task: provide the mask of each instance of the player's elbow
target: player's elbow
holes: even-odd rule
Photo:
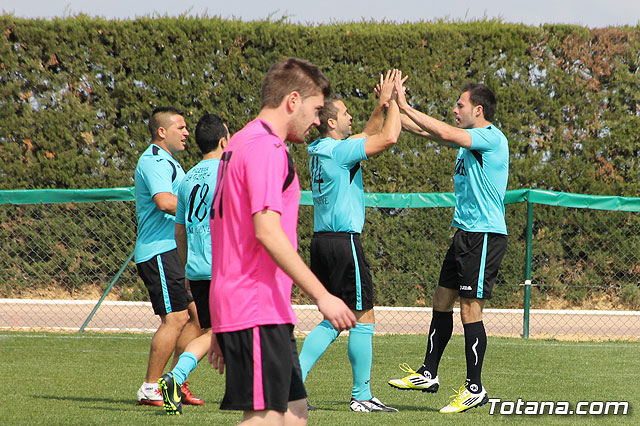
[[[394,146],[397,142],[398,141],[400,132],[396,132],[391,132],[385,136],[385,140],[384,143],[386,147],[386,149],[388,149]]]
[[[273,230],[266,226],[255,226],[255,235],[256,239],[263,247],[268,248],[269,244],[274,240],[274,234]]]

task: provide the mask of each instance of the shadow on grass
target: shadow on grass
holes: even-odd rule
[[[349,410],[349,402],[339,401],[314,400],[309,402],[317,409],[315,411],[330,411],[338,412],[342,411]],[[439,408],[422,406],[410,405],[405,405],[391,404],[395,408],[400,412],[439,412]],[[310,416],[313,411],[310,411]]]
[[[65,396],[43,395],[31,395],[35,399],[42,399],[56,401],[78,402],[91,403],[102,403],[124,405],[124,407],[101,406],[97,405],[93,406],[78,406],[79,409],[110,411],[131,412],[148,409],[150,413],[155,410],[157,415],[166,416],[165,410],[161,407],[146,405],[146,406],[138,404],[137,401],[130,399],[119,399],[99,398],[83,397]]]
[[[38,399],[55,400],[64,401],[87,402],[99,402],[121,404],[138,406],[137,401],[130,399],[132,398],[122,399],[96,398],[86,397],[65,396],[48,395],[32,395],[33,399]]]
[[[166,416],[166,413],[162,407],[147,405],[140,405],[136,401],[129,398],[125,399],[94,398],[86,397],[64,396],[50,395],[30,395],[35,399],[40,399],[56,401],[82,402],[91,403],[103,403],[125,405],[126,407],[117,408],[113,407],[87,406],[84,407],[80,406],[78,408],[99,410],[112,411],[136,411],[143,410],[156,411],[156,415]],[[208,403],[219,406],[220,402],[219,400]]]

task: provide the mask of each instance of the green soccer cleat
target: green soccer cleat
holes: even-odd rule
[[[488,395],[483,386],[479,393],[472,393],[467,387],[467,382],[450,398],[454,398],[452,402],[440,410],[440,413],[449,414],[462,412],[475,407],[480,407],[488,402]]]
[[[158,381],[163,399],[163,406],[168,415],[182,415],[182,400],[180,390],[180,386],[176,384],[174,377],[172,373],[166,373]]]
[[[401,379],[393,379],[388,381],[389,385],[397,389],[404,390],[419,390],[423,392],[434,393],[438,391],[439,387],[439,380],[438,376],[432,379],[427,371],[427,376],[418,373],[412,369],[407,363],[404,363],[399,365],[400,370],[411,374]]]

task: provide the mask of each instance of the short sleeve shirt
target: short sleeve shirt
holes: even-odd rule
[[[178,196],[178,201],[175,220],[177,224],[185,225],[188,249],[187,256],[187,263],[185,267],[185,275],[190,280],[211,280],[211,242],[209,216],[210,209],[215,189],[220,159],[209,159],[202,161],[188,171],[179,187]]]
[[[255,119],[231,137],[222,158],[216,191],[211,212],[212,246],[212,281],[210,293],[210,307],[213,332],[231,332],[268,324],[295,324],[297,320],[291,305],[292,280],[275,263],[255,235],[253,215],[266,209],[280,213],[281,226],[293,246],[297,250],[297,235],[296,231],[300,198],[300,188],[298,178],[286,144],[273,133],[266,122]]]
[[[501,131],[492,124],[483,128],[466,129],[471,135],[472,141],[470,149],[459,148],[454,176],[456,204],[452,226],[471,232],[485,232],[502,234],[507,235],[504,203],[509,171],[509,151],[507,139]]]
[[[175,216],[163,212],[156,207],[152,197],[159,193],[164,192],[176,195],[180,184],[185,174],[179,163],[166,151],[152,143],[139,158],[135,173],[135,194],[137,219],[138,223],[136,244],[134,253],[136,263],[144,262],[159,254],[175,249],[176,245],[174,237],[175,231]]]
[[[311,184],[314,207],[314,232],[337,232],[360,233],[364,225],[365,213],[365,206],[362,174],[360,162],[367,159],[365,151],[365,138],[338,140],[331,138],[323,138],[313,142],[308,148],[310,159]]]

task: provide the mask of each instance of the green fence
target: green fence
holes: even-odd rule
[[[526,189],[509,191],[505,199],[509,244],[492,299],[487,305],[485,320],[489,334],[600,339],[638,339],[640,334],[640,265],[637,252],[640,245],[640,198],[595,196]],[[149,307],[146,291],[137,276],[131,257],[135,239],[135,208],[133,188],[80,190],[22,190],[0,191],[0,237],[3,255],[0,262],[0,327],[27,329],[153,330],[158,324]],[[425,333],[429,324],[431,299],[441,262],[452,235],[450,224],[455,201],[452,193],[411,193],[407,194],[366,194],[367,216],[363,240],[376,284],[376,332],[401,333]],[[299,228],[299,250],[304,259],[308,261],[308,246],[313,230],[313,216],[310,193],[304,190],[301,200]],[[301,331],[309,330],[320,318],[306,297],[293,290]],[[457,321],[455,332],[462,332]]]

